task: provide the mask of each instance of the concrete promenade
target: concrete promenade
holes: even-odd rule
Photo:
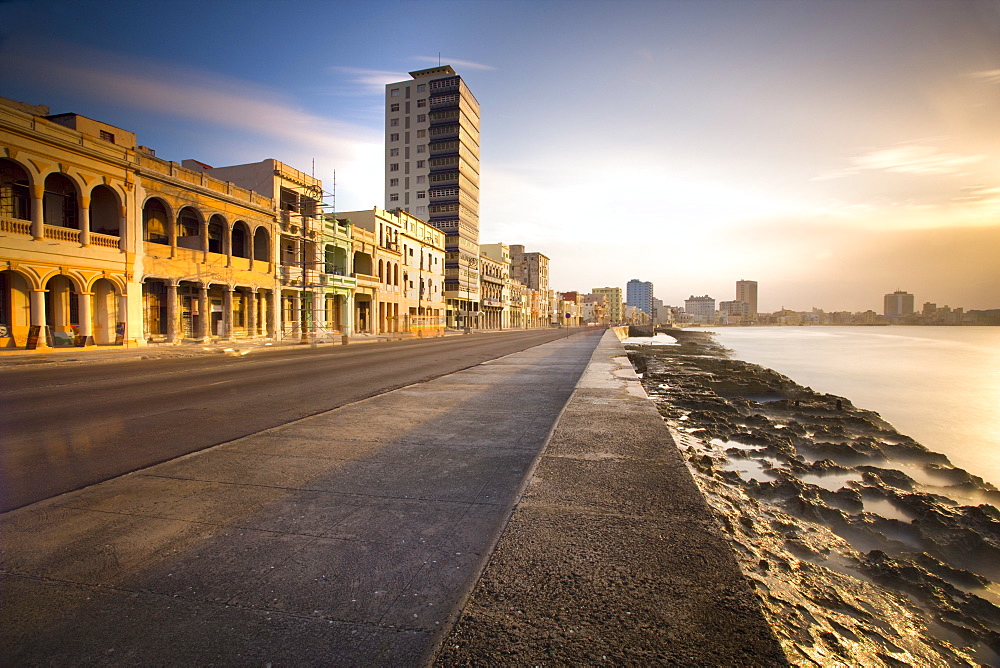
[[[654,408],[644,396],[613,333],[584,332],[430,381],[406,387],[1,515],[0,636],[2,665],[253,665],[368,665],[590,663],[598,661],[767,664],[780,662],[780,653]]]

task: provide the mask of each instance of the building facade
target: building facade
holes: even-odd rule
[[[748,306],[748,316],[751,317],[758,315],[758,285],[757,281],[745,280],[736,281],[736,301],[744,301]]]
[[[500,296],[501,302],[499,318],[499,328],[504,329],[521,327],[520,313],[522,305],[523,286],[519,282],[516,291],[513,285],[516,281],[511,274],[511,255],[509,246],[502,243],[480,244],[480,251],[481,261],[492,265],[483,264],[481,275],[489,276],[493,275],[502,277],[502,284],[500,288]],[[491,308],[495,308],[488,300],[496,299],[497,286],[486,287],[487,283],[495,283],[487,278],[483,280],[483,311],[489,313]],[[487,296],[486,291],[493,291],[493,296]]]
[[[914,314],[914,295],[898,290],[893,293],[884,295],[884,316],[906,316]]]
[[[528,326],[533,327],[545,326],[550,322],[551,312],[551,299],[549,283],[549,258],[540,252],[526,252],[524,245],[509,245],[512,277],[526,287],[530,302],[530,314]]]
[[[404,312],[406,332],[421,337],[443,335],[446,323],[446,303],[444,283],[444,272],[446,252],[444,233],[420,219],[400,210],[394,214],[398,218],[401,231],[401,242],[403,273],[402,305]]]
[[[608,322],[612,325],[624,323],[624,306],[621,288],[614,287],[592,288],[592,294],[605,295],[607,302],[606,306]]]
[[[318,339],[350,332],[352,320],[349,305],[357,281],[345,274],[337,274],[338,267],[346,273],[349,268],[348,249],[351,245],[350,236],[324,213],[324,190],[320,180],[274,159],[267,159],[260,162],[221,167],[211,167],[194,160],[184,160],[182,166],[212,178],[237,185],[267,198],[272,204],[271,216],[277,222],[276,235],[278,299],[279,303],[277,335],[283,338]]]
[[[0,151],[0,308],[0,347],[36,347],[50,345],[128,345],[277,335],[280,319],[276,266],[276,234],[275,203],[271,198],[191,168],[157,158],[153,150],[137,145],[134,133],[76,114],[49,115],[48,108],[0,99]]]
[[[692,295],[685,302],[685,311],[690,317],[692,322],[701,323],[713,323],[716,315],[715,306],[715,299],[707,295],[697,297]]]
[[[0,348],[12,348],[102,344],[141,345],[144,341],[140,306],[141,280],[136,274],[135,257],[141,250],[135,211],[143,205],[137,186],[135,134],[82,117],[65,118],[51,117],[48,108],[0,98]]]
[[[609,323],[608,309],[607,305],[608,301],[606,294],[601,294],[592,293],[581,296],[581,324],[608,325]]]
[[[750,308],[746,301],[739,300],[734,300],[730,301],[721,301],[718,305],[718,314],[721,324],[742,324],[748,321]]]
[[[626,290],[626,304],[632,306],[636,307],[652,317],[654,313],[653,306],[653,282],[641,281],[637,279],[632,279],[627,283]]]
[[[479,104],[460,76],[448,65],[410,72],[411,80],[387,84],[385,100],[385,206],[389,211],[398,208],[427,221],[446,235],[445,295],[448,304],[447,315],[450,326],[469,325],[479,311]]]

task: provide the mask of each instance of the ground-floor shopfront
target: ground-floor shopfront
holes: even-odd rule
[[[146,341],[173,343],[188,340],[203,341],[213,339],[256,338],[274,338],[276,331],[277,314],[274,290],[269,287],[242,285],[231,286],[226,284],[154,277],[148,277],[142,284],[143,328]]]
[[[0,272],[0,349],[124,344],[129,335],[127,275],[118,272],[70,269],[33,263],[18,265]]]

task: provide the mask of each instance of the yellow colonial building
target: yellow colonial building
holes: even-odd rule
[[[51,345],[136,344],[142,341],[139,280],[133,268],[138,242],[130,217],[139,204],[134,167],[135,135],[119,128],[74,115],[50,116],[48,108],[0,98],[0,348],[43,347]]]
[[[338,330],[350,331],[349,304],[354,281],[347,255],[351,232],[324,219],[312,193],[322,193],[320,182],[273,160],[252,166],[271,177],[265,188],[256,181],[243,187],[248,168],[214,169],[192,160],[181,164],[156,158],[153,150],[137,145],[134,133],[75,114],[50,115],[48,108],[0,98],[0,349],[72,345],[140,345],[216,339],[272,337],[303,332],[303,321],[313,327],[315,308],[302,306],[314,285],[328,285],[327,267],[339,289],[324,293],[323,318],[334,320]],[[338,239],[339,248],[321,245],[324,239]]]

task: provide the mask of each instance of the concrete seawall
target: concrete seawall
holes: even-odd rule
[[[785,657],[669,433],[629,363],[619,337],[627,336],[627,328],[615,328],[604,336],[559,419],[489,563],[463,609],[462,616],[440,649],[438,665],[532,665],[549,663],[582,665],[608,661],[621,664],[675,663],[689,665],[784,665]]]

